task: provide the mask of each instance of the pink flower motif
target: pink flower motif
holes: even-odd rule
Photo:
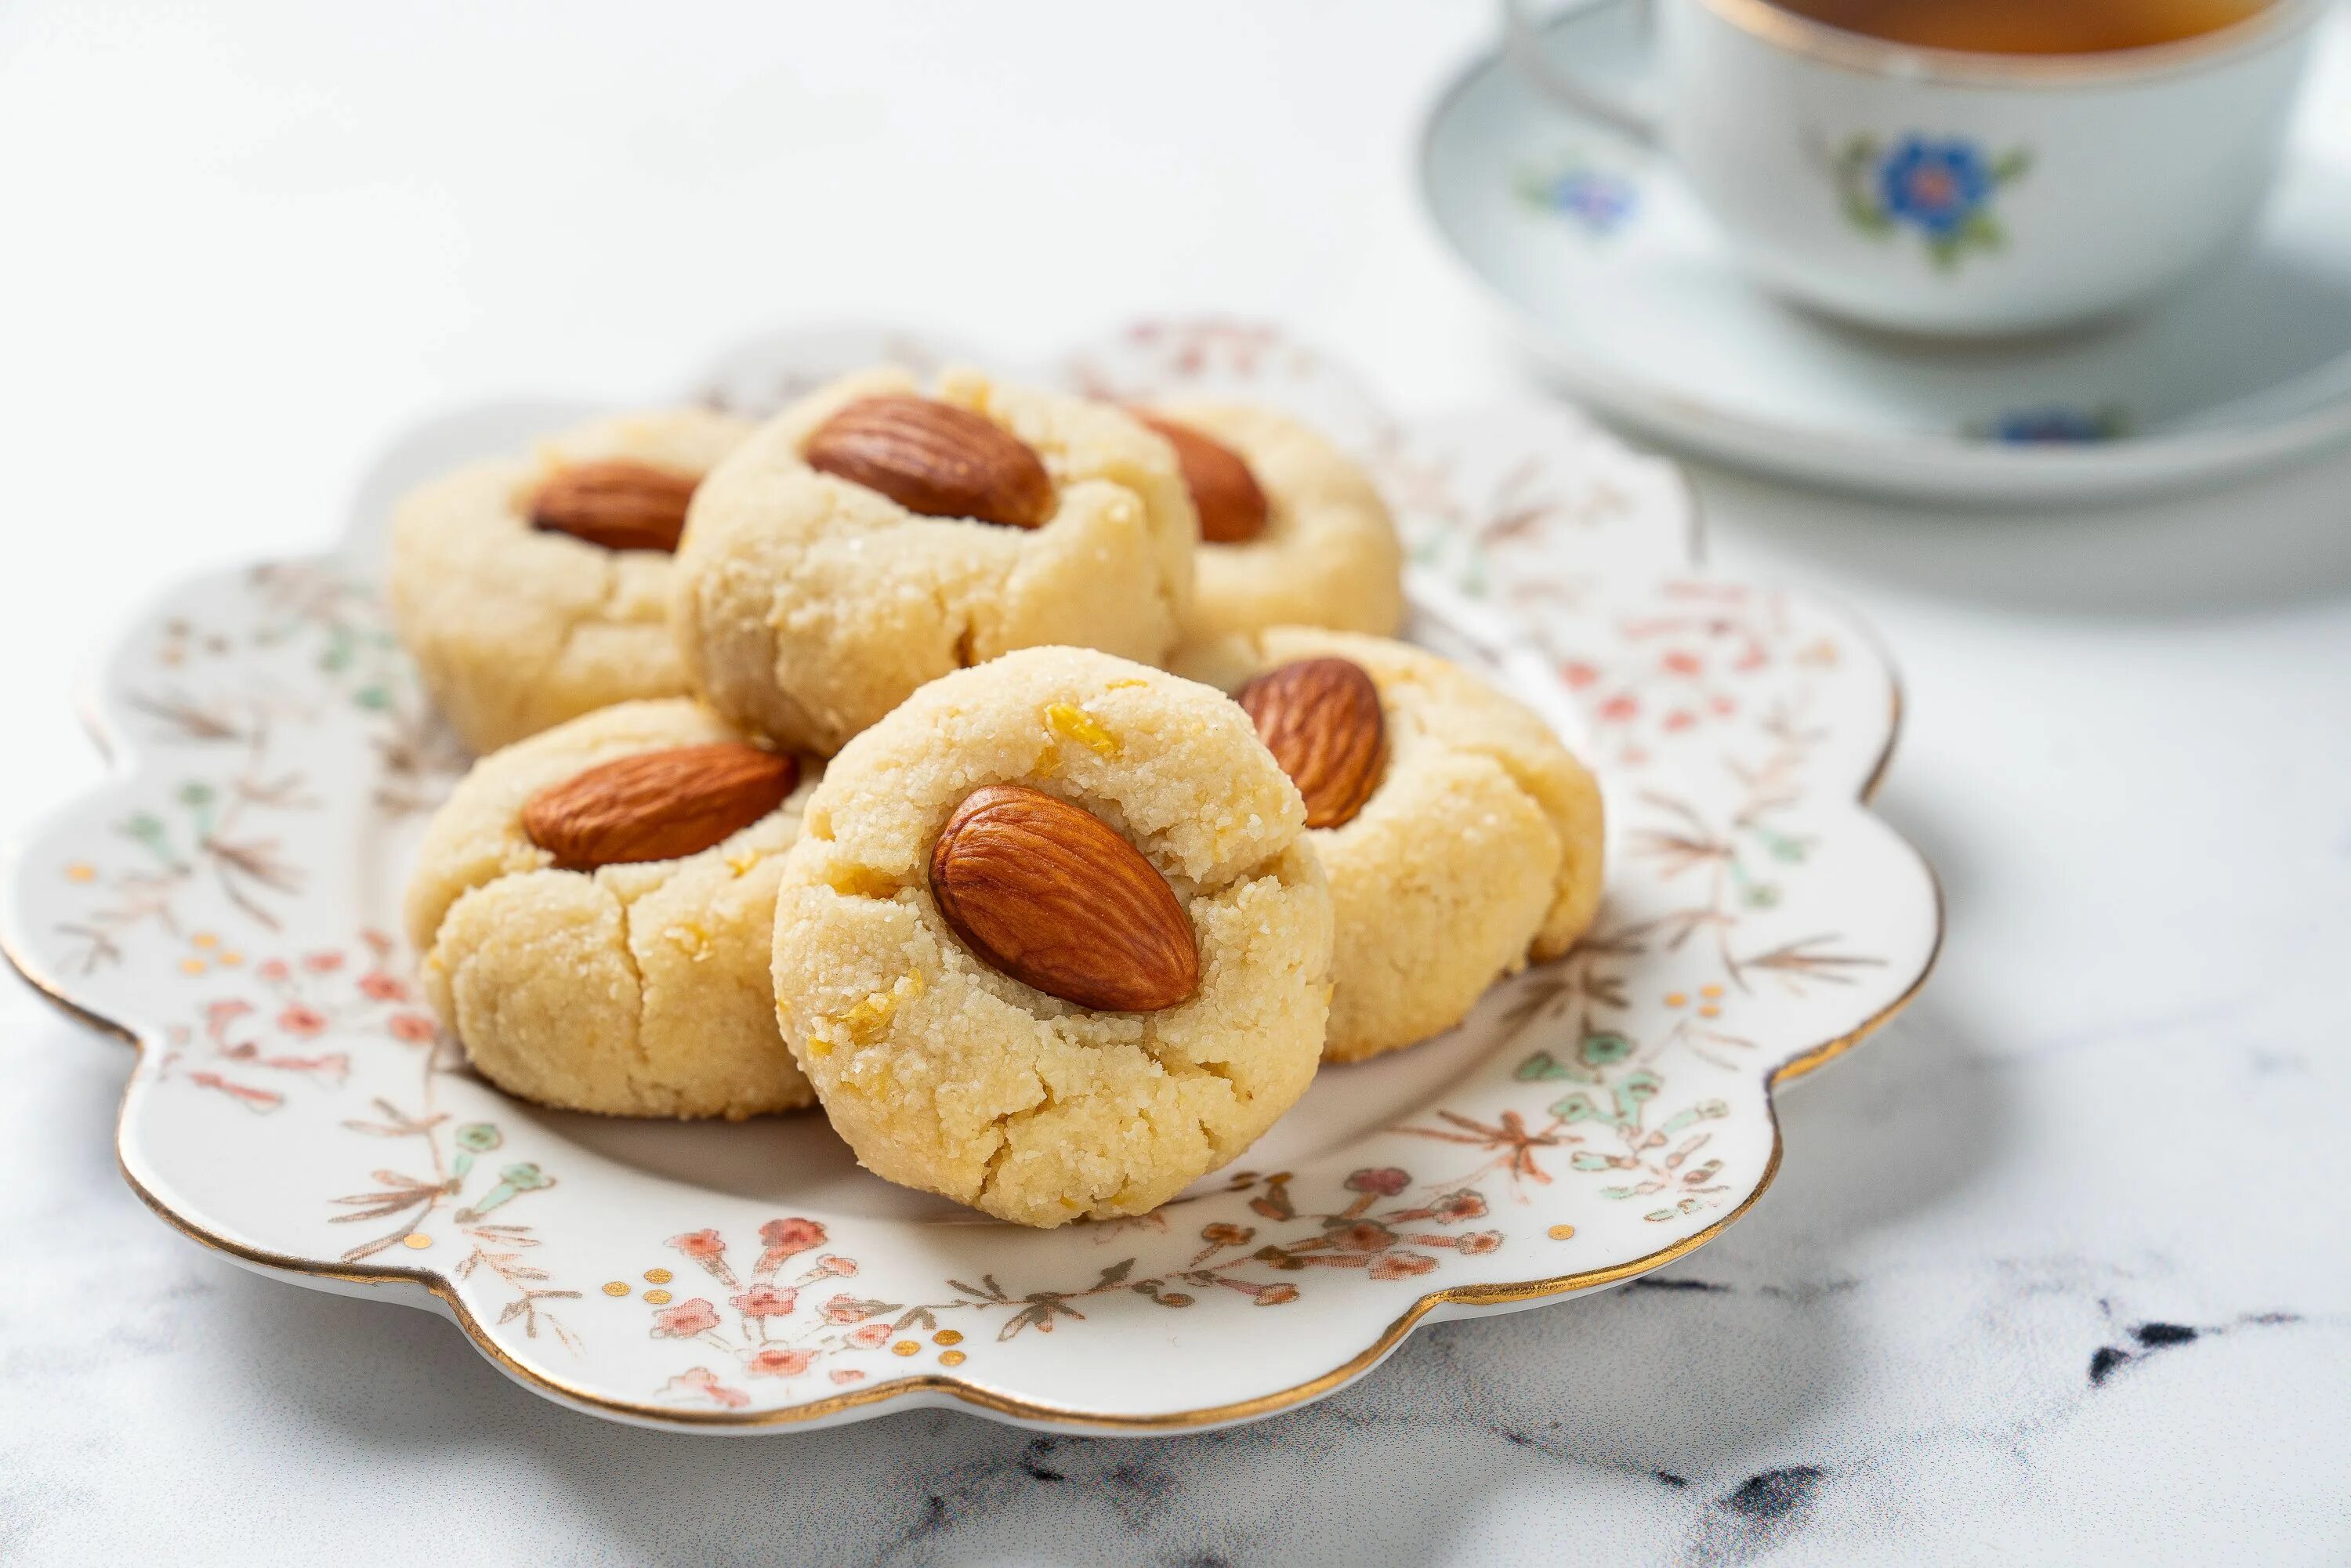
[[[1369,1277],[1377,1280],[1393,1280],[1425,1274],[1436,1269],[1437,1260],[1426,1255],[1402,1251],[1389,1251],[1373,1259],[1368,1269]]]
[[[844,1293],[831,1298],[822,1308],[823,1314],[828,1321],[841,1324],[860,1322],[871,1315],[871,1303],[860,1301]]]
[[[1702,672],[1702,663],[1698,656],[1687,651],[1677,650],[1666,653],[1661,661],[1664,669],[1677,675],[1695,676]]]
[[[1569,661],[1562,666],[1561,674],[1571,689],[1581,690],[1587,689],[1600,679],[1601,671],[1594,665],[1584,661]]]
[[[706,1228],[694,1232],[682,1234],[669,1239],[667,1244],[694,1259],[704,1260],[722,1255],[726,1248],[725,1240],[716,1229]]]
[[[1669,732],[1677,732],[1692,728],[1698,722],[1697,716],[1689,711],[1677,709],[1669,714],[1664,722],[1664,727]]]
[[[807,1350],[770,1347],[760,1350],[750,1357],[746,1369],[751,1375],[781,1376],[796,1375],[808,1370],[815,1359],[815,1353]]]
[[[1395,1167],[1357,1169],[1346,1178],[1344,1184],[1347,1188],[1361,1193],[1370,1193],[1394,1197],[1411,1185],[1409,1173]]]
[[[403,1012],[392,1016],[386,1026],[392,1038],[413,1045],[430,1043],[437,1035],[437,1027],[431,1018],[413,1012]]]
[[[1483,1216],[1489,1211],[1486,1202],[1480,1194],[1473,1190],[1464,1190],[1445,1195],[1437,1199],[1431,1207],[1432,1215],[1440,1223],[1457,1223]]]
[[[734,1306],[747,1317],[787,1316],[795,1310],[797,1291],[778,1288],[768,1284],[758,1284],[731,1299]]]
[[[357,983],[360,992],[371,999],[381,1001],[405,1000],[409,993],[406,984],[395,977],[380,970],[374,970],[363,975]]]
[[[289,1032],[306,1037],[318,1035],[328,1027],[329,1021],[323,1014],[303,1004],[294,1003],[286,1007],[277,1017],[277,1025]]]
[[[314,973],[329,973],[340,969],[344,964],[343,955],[339,952],[322,950],[304,956],[302,963],[305,969]]]
[[[837,1385],[845,1385],[862,1380],[866,1375],[862,1370],[852,1368],[835,1369],[829,1375],[831,1381]]]
[[[1503,1234],[1498,1230],[1465,1233],[1455,1239],[1455,1246],[1459,1252],[1469,1255],[1489,1253],[1499,1249],[1504,1239]]]
[[[764,1223],[759,1231],[764,1248],[756,1270],[763,1274],[772,1272],[787,1260],[821,1243],[826,1238],[825,1228],[819,1222],[803,1218],[778,1218]]]
[[[288,977],[290,971],[287,964],[279,959],[273,958],[263,961],[256,967],[256,972],[264,980],[273,982],[281,981]]]
[[[889,1342],[892,1333],[891,1325],[883,1322],[872,1322],[862,1324],[846,1336],[849,1343],[862,1348],[875,1348]]]
[[[1298,1299],[1299,1291],[1296,1287],[1286,1284],[1276,1284],[1264,1288],[1255,1295],[1254,1305],[1264,1306],[1285,1304]]]
[[[1395,1245],[1396,1238],[1386,1227],[1368,1221],[1359,1221],[1329,1233],[1333,1246],[1343,1251],[1354,1252],[1380,1252]]]
[[[1602,703],[1597,711],[1603,721],[1623,722],[1631,720],[1638,712],[1638,700],[1630,694],[1619,694]]]
[[[761,1239],[768,1248],[779,1250],[788,1256],[807,1250],[823,1241],[828,1234],[821,1223],[804,1218],[778,1218],[763,1224],[759,1232]]]
[[[840,1277],[853,1277],[859,1270],[859,1265],[852,1260],[837,1255],[827,1254],[818,1259],[818,1267],[828,1274]]]
[[[716,1327],[720,1321],[714,1303],[698,1297],[657,1312],[652,1333],[653,1337],[689,1338]]]
[[[254,1008],[244,1000],[230,999],[213,1002],[205,1009],[206,1025],[209,1030],[217,1032],[236,1018],[251,1013]]]
[[[722,1384],[707,1367],[696,1366],[670,1379],[665,1387],[671,1392],[697,1394],[726,1407],[742,1408],[750,1403],[749,1396],[743,1391]]]

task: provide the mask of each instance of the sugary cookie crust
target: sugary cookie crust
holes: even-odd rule
[[[814,782],[807,778],[779,809],[705,852],[675,860],[608,866],[589,873],[558,870],[519,826],[524,803],[537,791],[600,764],[643,752],[741,738],[737,731],[688,699],[619,704],[554,728],[479,761],[430,823],[407,892],[405,917],[433,1007],[465,1047],[475,1068],[506,1091],[548,1105],[621,1115],[738,1118],[809,1104],[815,1095],[778,1034],[768,972],[775,888]]]
[[[1200,543],[1197,560],[1197,584],[1186,633],[1195,639],[1293,623],[1392,636],[1403,622],[1402,549],[1388,509],[1365,474],[1315,432],[1278,412],[1252,405],[1205,402],[1156,404],[1155,412],[1213,437],[1237,452],[1249,466],[1270,504],[1266,530],[1255,540],[1235,544]]]
[[[807,808],[804,834],[787,859],[776,918],[775,985],[783,1030],[841,1134],[874,1173],[1029,1226],[1146,1211],[1241,1152],[1305,1091],[1317,1065],[1327,1009],[1332,914],[1321,871],[1304,844],[1302,803],[1234,704],[1205,687],[1101,653],[1050,647],[1019,652],[930,684],[841,751]],[[1200,950],[1201,985],[1191,999],[1153,1013],[1092,1013],[1000,975],[963,946],[940,917],[925,881],[931,845],[948,815],[974,789],[998,782],[1024,783],[1087,809],[1119,831],[1165,876],[1189,915]]]
[[[1598,784],[1536,715],[1466,671],[1420,649],[1385,639],[1288,626],[1192,646],[1176,662],[1180,671],[1231,690],[1260,672],[1306,658],[1338,655],[1363,666],[1379,689],[1391,753],[1383,781],[1353,821],[1308,834],[1327,873],[1335,909],[1334,993],[1325,1059],[1353,1061],[1416,1042],[1456,1024],[1497,977],[1567,951],[1593,920],[1603,887],[1603,813]]]
[[[1112,406],[995,383],[971,371],[948,372],[935,395],[1003,426],[1038,453],[1058,489],[1054,516],[1035,530],[914,514],[878,493],[809,468],[801,455],[810,435],[839,409],[860,398],[920,391],[905,372],[883,368],[851,377],[816,392],[764,424],[697,492],[680,553],[672,609],[681,657],[691,685],[722,713],[780,743],[829,755],[925,682],[1016,648],[1058,643],[1092,647],[1154,663],[1166,656],[1190,602],[1196,517],[1167,444]]]
[[[402,500],[394,517],[391,549],[391,603],[400,639],[416,659],[427,689],[467,746],[483,754],[615,701],[683,695],[687,687],[666,622],[672,558],[655,551],[612,551],[529,524],[529,504],[541,484],[561,466],[597,460],[627,459],[700,476],[750,433],[749,422],[707,410],[682,409],[597,421],[549,440],[528,458],[479,462],[423,486]]]

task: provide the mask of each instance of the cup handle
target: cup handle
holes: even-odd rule
[[[1660,120],[1654,110],[1632,99],[1603,89],[1556,64],[1546,48],[1541,31],[1527,12],[1528,0],[1501,0],[1504,55],[1541,93],[1575,112],[1602,122],[1642,143],[1656,146],[1662,139]],[[1646,0],[1587,0],[1574,9],[1577,16],[1625,5],[1646,5]]]

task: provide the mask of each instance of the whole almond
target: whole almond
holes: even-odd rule
[[[921,516],[961,517],[1023,528],[1038,528],[1050,517],[1054,503],[1053,484],[1034,450],[983,416],[954,405],[912,395],[887,395],[857,400],[837,412],[810,435],[803,449],[804,461],[818,470],[879,492]]]
[[[530,520],[535,528],[563,533],[609,549],[675,551],[684,525],[688,507],[698,482],[694,476],[633,461],[613,460],[581,464],[560,469],[541,486],[532,503]]]
[[[587,872],[604,865],[674,859],[705,851],[778,808],[798,782],[796,759],[738,742],[721,742],[637,754],[592,768],[530,796],[522,811],[522,827],[532,841],[551,853],[559,868]]]
[[[1131,411],[1137,420],[1169,441],[1176,450],[1181,474],[1199,516],[1200,538],[1207,542],[1225,544],[1246,543],[1262,535],[1269,519],[1269,502],[1247,461],[1232,448],[1195,428],[1145,411]]]
[[[1124,837],[1084,810],[1026,786],[1001,784],[976,789],[955,811],[935,842],[930,863],[931,892],[942,915],[963,943],[989,966],[1028,986],[1096,1011],[1152,1011],[1174,1006],[1197,990],[1199,964],[1196,941],[1188,918],[1165,879]]]
[[[1255,678],[1242,687],[1236,699],[1250,716],[1260,737],[1306,800],[1308,828],[1332,828],[1353,821],[1377,788],[1385,768],[1387,747],[1384,715],[1377,688],[1363,667],[1340,657],[1320,657],[1285,664]]]

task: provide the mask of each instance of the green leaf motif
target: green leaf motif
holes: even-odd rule
[[[1622,1061],[1634,1053],[1634,1042],[1627,1037],[1620,1033],[1602,1031],[1586,1034],[1579,1043],[1578,1054],[1584,1064],[1595,1070]]]
[[[1560,1062],[1549,1051],[1539,1051],[1520,1063],[1514,1074],[1517,1081],[1524,1082],[1557,1081],[1571,1079],[1584,1079],[1587,1075],[1573,1071]]]

